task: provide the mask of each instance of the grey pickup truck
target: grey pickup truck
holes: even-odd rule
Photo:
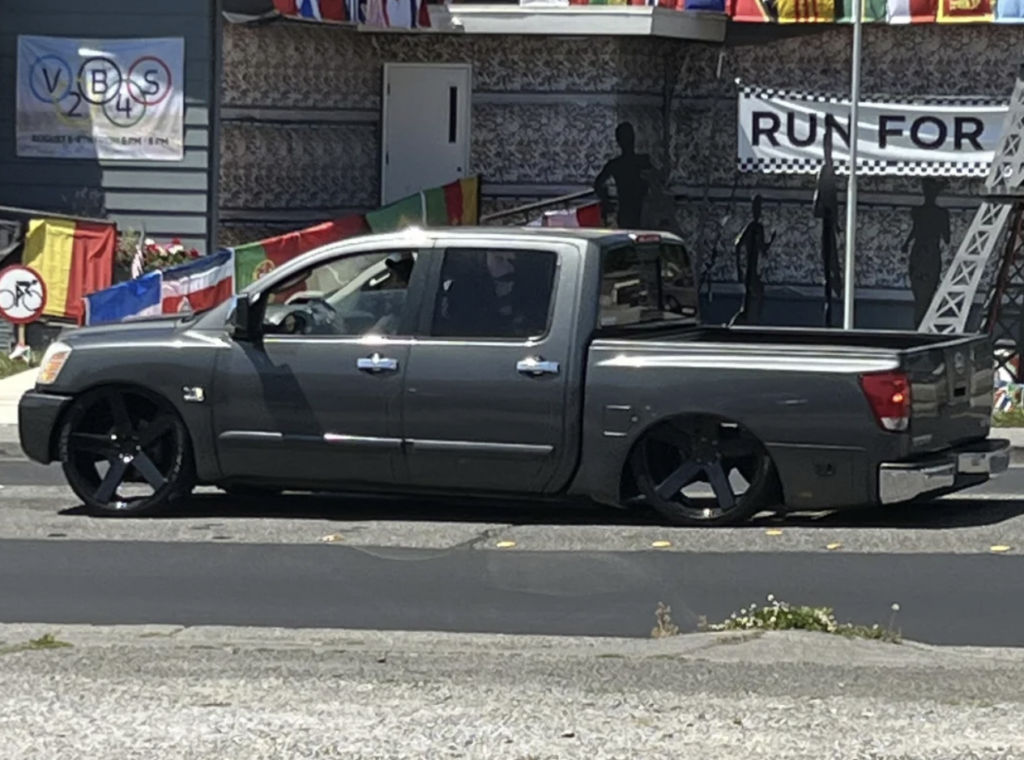
[[[826,510],[902,502],[948,493],[984,482],[1009,466],[1009,442],[988,438],[993,395],[993,358],[987,337],[888,332],[701,326],[693,268],[680,238],[665,234],[599,230],[456,228],[365,236],[325,246],[274,269],[233,298],[208,311],[69,330],[46,351],[36,386],[19,401],[20,439],[26,456],[41,463],[61,462],[70,487],[92,513],[134,515],[164,509],[202,484],[240,495],[309,491],[556,501],[569,499],[654,510],[673,525],[716,526],[742,523],[761,511]]]

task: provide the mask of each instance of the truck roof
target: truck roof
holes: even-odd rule
[[[408,228],[396,234],[412,233],[425,236],[430,239],[441,237],[487,237],[498,236],[512,239],[547,238],[612,242],[627,241],[632,234],[643,235],[656,235],[674,242],[682,242],[675,234],[660,231],[626,230],[594,228],[520,227],[494,225],[495,226],[458,226],[439,228]]]

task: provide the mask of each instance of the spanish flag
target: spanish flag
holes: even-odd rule
[[[48,294],[42,315],[60,318],[69,318],[80,322],[84,316],[84,295],[111,287],[117,238],[117,228],[115,224],[92,223],[62,219],[37,219],[29,221],[21,263],[34,269],[43,280]]]

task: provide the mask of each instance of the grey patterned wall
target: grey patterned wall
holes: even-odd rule
[[[378,192],[381,64],[386,61],[470,62],[474,65],[473,168],[485,182],[484,212],[586,186],[615,149],[613,133],[617,122],[629,119],[636,127],[639,148],[670,169],[672,187],[680,198],[679,217],[694,249],[708,262],[717,243],[716,279],[735,280],[729,245],[745,220],[747,200],[755,189],[766,197],[766,223],[779,234],[766,265],[768,283],[803,286],[821,282],[814,222],[810,215],[812,177],[737,174],[735,77],[756,84],[842,93],[848,89],[850,29],[845,26],[769,44],[731,47],[647,39],[572,39],[441,35],[361,34],[304,24],[273,24],[260,27],[229,26],[224,30],[223,124],[221,168],[222,243],[240,242],[343,212],[374,207]],[[972,94],[1009,96],[1024,43],[1024,29],[1013,25],[897,26],[865,26],[863,91],[873,94]],[[910,228],[909,208],[920,201],[919,181],[910,179],[864,178],[860,185],[858,286],[889,291],[885,298],[905,299],[907,258],[899,249]],[[941,202],[953,209],[954,247],[969,222],[981,181],[952,181]],[[663,118],[666,92],[671,96],[668,122]]]

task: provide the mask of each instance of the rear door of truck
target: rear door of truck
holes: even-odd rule
[[[987,437],[990,428],[993,399],[994,370],[991,343],[987,335],[955,336],[947,340],[900,351],[902,368],[908,373],[910,382],[911,408],[909,431],[912,453],[940,450],[965,441]]]

